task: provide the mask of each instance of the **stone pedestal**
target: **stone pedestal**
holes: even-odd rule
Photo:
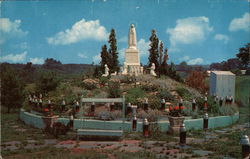
[[[181,125],[183,124],[185,117],[178,117],[168,116],[169,121],[170,125],[168,131],[168,133],[173,134],[179,134],[179,130]]]

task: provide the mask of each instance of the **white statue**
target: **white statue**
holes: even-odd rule
[[[128,44],[130,49],[132,47],[136,48],[137,43],[136,45],[137,41],[136,43],[136,33],[134,25],[132,24],[130,28],[129,35]]]
[[[122,74],[126,75],[128,72],[128,67],[126,63],[127,62],[124,62],[124,66],[123,69]]]
[[[143,71],[144,69],[141,65],[140,69],[140,73],[143,74]]]
[[[153,62],[150,69],[150,75],[155,76],[157,76],[155,72],[155,64]]]
[[[107,65],[108,64],[103,65],[105,66],[105,73],[101,76],[106,77],[109,75],[109,69]]]
[[[113,72],[115,73],[111,73],[111,76],[113,76],[117,75],[117,71]]]

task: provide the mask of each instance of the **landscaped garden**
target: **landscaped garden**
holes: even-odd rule
[[[149,136],[145,138],[143,133],[134,131],[125,132],[120,141],[77,141],[76,136],[74,131],[70,131],[65,135],[55,136],[43,130],[31,127],[23,123],[18,116],[18,112],[7,114],[3,113],[5,109],[2,110],[1,121],[5,121],[2,126],[2,155],[6,158],[20,158],[24,156],[27,158],[51,158],[55,157],[66,158],[135,158],[178,158],[182,157],[191,158],[195,158],[205,156],[212,158],[218,158],[225,156],[236,158],[240,158],[241,154],[241,149],[239,143],[240,137],[244,131],[248,132],[245,123],[247,118],[240,119],[241,126],[237,124],[231,126],[218,129],[210,129],[206,133],[202,130],[196,130],[192,129],[187,131],[187,137],[186,141],[187,145],[182,148],[179,145],[179,139],[178,135],[170,135],[165,132],[160,131],[158,124],[154,124],[162,120],[175,111],[179,112],[179,106],[180,98],[183,98],[183,107],[180,114],[185,116],[188,119],[193,119],[202,118],[204,114],[204,97],[198,92],[191,88],[167,78],[163,80],[158,79],[148,83],[150,76],[146,76],[142,79],[119,79],[115,78],[107,79],[100,87],[95,83],[98,87],[94,88],[84,85],[66,85],[67,82],[61,84],[53,91],[48,94],[42,94],[43,101],[50,100],[53,109],[49,110],[50,113],[43,111],[48,103],[44,102],[42,108],[39,107],[39,102],[29,105],[29,94],[35,94],[38,98],[41,92],[35,92],[33,88],[29,85],[27,89],[30,91],[27,95],[24,110],[35,112],[41,115],[51,116],[51,112],[56,115],[66,118],[70,118],[71,113],[74,109],[75,101],[79,101],[80,107],[85,107],[84,110],[80,110],[84,117],[89,119],[102,120],[101,114],[105,114],[109,120],[121,120],[122,116],[122,105],[115,105],[114,110],[110,110],[110,104],[96,104],[95,115],[90,115],[91,111],[91,104],[85,105],[80,102],[80,98],[103,98],[120,97],[125,94],[126,100],[126,104],[138,105],[136,116],[141,119],[148,118],[150,123]],[[247,115],[247,108],[244,104],[239,107],[235,104],[231,104],[220,106],[218,102],[216,103],[212,97],[208,97],[208,110],[209,116],[228,115],[232,115],[239,110],[242,116]],[[237,77],[236,95],[236,101],[242,101],[239,94],[241,91],[248,91],[245,87],[249,80],[248,76]],[[194,112],[192,109],[192,99],[196,97],[196,108]],[[126,114],[126,120],[131,123],[132,114]],[[62,100],[65,100],[65,110],[61,112]],[[145,96],[148,100],[148,109],[145,111]],[[165,107],[163,110],[161,100],[165,99]],[[71,94],[71,99],[65,95],[63,94]],[[110,82],[116,82],[111,88]],[[67,155],[61,155],[63,151]],[[76,116],[76,118],[81,118],[81,116]],[[117,94],[112,97],[111,94]],[[80,90],[75,92],[72,90]],[[143,85],[144,82],[148,84]],[[19,133],[23,134],[21,137]],[[120,87],[115,86],[120,85]],[[155,96],[155,98],[150,97]]]

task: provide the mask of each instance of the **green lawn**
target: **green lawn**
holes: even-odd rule
[[[236,88],[235,92],[236,100],[241,100],[241,102],[245,105],[247,105],[248,102],[247,102],[250,95],[250,76],[237,76],[236,79]]]
[[[250,95],[250,76],[237,76],[236,79],[236,86],[235,93],[236,101],[238,101],[238,103],[242,103],[240,105],[240,123],[249,121],[250,108],[250,104],[248,103],[248,99]]]

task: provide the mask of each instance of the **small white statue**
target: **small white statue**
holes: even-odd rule
[[[111,73],[111,76],[113,76],[117,75],[117,71],[113,72],[115,73]]]
[[[107,65],[108,64],[103,65],[105,66],[105,73],[101,76],[106,77],[109,75],[109,69]]]
[[[144,69],[141,65],[140,69],[140,73],[143,74],[143,71]]]
[[[150,75],[155,76],[157,76],[155,72],[155,64],[153,62],[150,69]]]
[[[124,66],[123,69],[122,74],[125,75],[128,73],[128,67],[126,62],[124,62]]]

